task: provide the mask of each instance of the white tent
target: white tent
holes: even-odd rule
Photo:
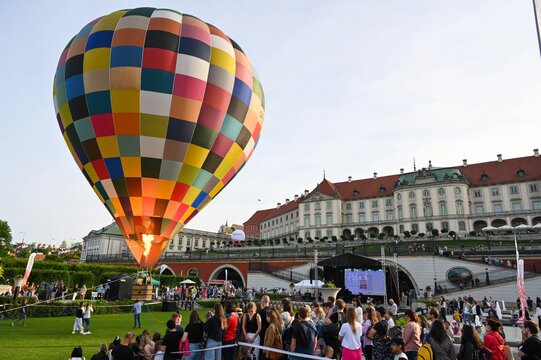
[[[485,232],[491,231],[495,231],[498,229],[492,226],[488,226],[481,229],[481,230]]]
[[[513,230],[515,229],[511,226],[507,225],[504,225],[499,227],[496,229],[505,231],[509,230]]]
[[[532,227],[526,224],[521,224],[517,226],[514,228],[517,230],[524,230],[531,229]]]
[[[321,288],[324,284],[323,282],[319,280],[315,281],[305,280],[303,280],[293,286],[296,288],[317,288],[315,287]]]
[[[195,284],[197,283],[189,279],[186,279],[180,282],[182,284]]]
[[[541,229],[541,223],[539,223],[535,225],[532,227],[535,229]]]

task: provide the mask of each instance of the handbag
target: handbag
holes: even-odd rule
[[[182,340],[179,345],[179,353],[180,351],[182,355],[187,357],[188,356],[190,355],[189,341],[187,337],[186,339],[183,343]]]

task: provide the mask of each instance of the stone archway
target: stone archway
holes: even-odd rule
[[[235,266],[230,264],[226,264],[218,267],[210,274],[209,280],[226,280],[226,269],[227,271],[227,280],[231,281],[235,287],[241,287],[246,288],[246,282],[242,274],[242,271]]]
[[[389,226],[385,226],[382,230],[382,233],[384,233],[386,237],[390,238],[393,237],[394,233],[394,231],[393,227]]]
[[[532,220],[532,224],[533,226],[541,223],[541,217],[534,217]]]
[[[342,234],[346,239],[349,239],[350,238],[352,234],[350,229],[343,229]]]
[[[507,225],[507,222],[503,219],[494,219],[491,224],[492,226],[497,228],[501,226]]]
[[[513,218],[511,222],[511,226],[515,227],[519,225],[523,224],[527,225],[527,220],[523,218]]]
[[[376,238],[379,234],[379,229],[376,227],[370,227],[367,231],[368,233],[368,237],[371,238]]]
[[[356,228],[354,232],[355,238],[360,239],[364,233],[365,232],[364,229],[360,228]]]
[[[487,227],[487,222],[483,220],[478,220],[473,223],[473,225],[474,231],[477,233],[482,233],[482,229],[486,227]]]

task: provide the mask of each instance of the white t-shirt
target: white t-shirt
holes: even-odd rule
[[[406,354],[403,352],[402,352],[399,354],[394,355],[394,360],[399,360],[403,359],[406,360],[408,359]]]
[[[358,317],[358,321],[361,322],[363,319],[363,309],[360,305],[359,307],[356,307],[355,309],[357,313]]]
[[[344,347],[351,350],[356,350],[361,348],[361,342],[362,328],[360,323],[356,322],[355,326],[356,330],[354,334],[349,323],[344,323],[341,327],[339,332],[339,336],[343,337],[341,344],[343,348]]]
[[[390,309],[392,314],[395,316],[396,316],[398,312],[398,308],[396,303],[394,303],[391,305],[391,309]]]

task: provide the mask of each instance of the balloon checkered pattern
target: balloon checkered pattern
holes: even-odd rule
[[[77,164],[96,193],[120,227],[133,254],[141,266],[153,266],[174,236],[235,177],[253,153],[261,133],[264,116],[264,95],[257,73],[240,46],[215,27],[192,16],[167,9],[138,8],[117,11],[89,23],[70,41],[60,56],[53,87],[55,111],[62,134]]]

